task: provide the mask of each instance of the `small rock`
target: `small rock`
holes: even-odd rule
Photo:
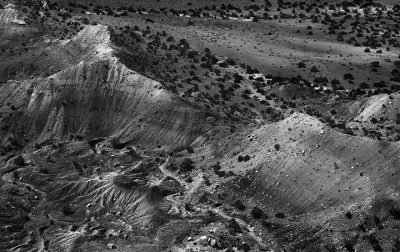
[[[209,245],[208,244],[208,237],[206,236],[201,236],[198,241],[199,244],[205,246]]]
[[[110,243],[108,244],[107,245],[107,249],[116,249],[116,248],[115,244],[111,243]]]
[[[216,239],[211,238],[209,242],[209,245],[212,247],[216,247],[217,246],[217,242]]]

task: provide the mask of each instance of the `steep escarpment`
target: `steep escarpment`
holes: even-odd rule
[[[70,66],[46,78],[37,78],[32,80],[16,81],[9,81],[1,86],[2,91],[1,100],[2,108],[7,117],[2,120],[3,124],[15,134],[19,134],[41,142],[52,139],[61,139],[76,135],[89,138],[100,137],[112,137],[124,142],[130,141],[136,144],[153,147],[160,145],[175,148],[187,146],[197,138],[201,131],[201,112],[197,111],[162,88],[161,84],[145,77],[126,67],[114,54],[111,39],[111,31],[106,26],[89,26],[78,34],[75,38],[60,43],[52,47],[50,52],[61,57],[66,54],[70,56],[64,59],[64,66]]]

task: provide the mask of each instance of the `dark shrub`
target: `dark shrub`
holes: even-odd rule
[[[247,208],[246,207],[241,200],[236,200],[233,204],[234,207],[241,211],[243,211]]]
[[[239,233],[241,232],[241,230],[240,226],[237,221],[233,218],[229,221],[228,226],[228,228],[232,234]]]
[[[190,153],[194,153],[194,151],[193,147],[190,146],[185,149]]]
[[[251,215],[254,217],[252,218],[259,219],[263,216],[263,210],[255,206],[251,211]]]
[[[69,216],[74,214],[75,213],[71,208],[71,207],[67,205],[63,207],[62,210],[62,211],[65,216]]]
[[[194,163],[191,159],[187,158],[186,158],[180,163],[179,167],[181,172],[185,172],[192,171],[194,169],[195,169]]]
[[[306,66],[307,65],[303,62],[299,62],[298,64],[298,68],[305,68]]]
[[[399,220],[400,218],[400,207],[396,206],[393,206],[390,210],[390,214],[397,220]]]
[[[315,66],[313,66],[310,70],[310,72],[317,73],[315,72],[319,72],[319,69]]]
[[[23,166],[25,165],[25,161],[23,157],[21,156],[23,155],[19,155],[18,157],[14,159],[14,164],[18,165],[19,166]]]
[[[344,74],[343,78],[346,80],[354,80],[354,76],[350,73],[345,73],[347,74]]]

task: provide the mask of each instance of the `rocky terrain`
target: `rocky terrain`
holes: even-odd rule
[[[318,1],[272,0],[202,1],[130,1],[0,0],[0,251],[283,251],[400,251],[400,88],[400,5],[393,0]]]

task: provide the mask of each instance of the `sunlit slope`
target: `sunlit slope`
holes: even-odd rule
[[[1,91],[0,100],[3,111],[19,109],[19,113],[12,113],[3,123],[25,135],[43,141],[53,138],[59,139],[78,134],[89,138],[101,136],[113,136],[124,142],[129,141],[147,146],[164,145],[170,147],[180,147],[189,144],[196,139],[200,131],[200,113],[175,97],[162,88],[161,84],[129,69],[114,55],[114,49],[111,40],[111,32],[107,26],[89,26],[83,30],[72,40],[63,41],[52,47],[51,54],[57,54],[60,50],[61,56],[65,54],[72,55],[70,60],[64,64],[70,66],[48,77],[21,81],[9,81],[0,87]],[[12,104],[12,109],[6,106]]]
[[[235,148],[229,152],[231,157],[225,160],[223,165],[236,172],[242,172],[246,174],[234,184],[236,195],[243,194],[277,211],[281,211],[291,214],[301,214],[344,206],[358,205],[365,207],[372,205],[378,200],[386,199],[395,201],[399,200],[399,186],[397,182],[399,178],[399,159],[397,153],[399,149],[399,144],[372,140],[368,138],[356,137],[337,132],[315,119],[307,115],[296,113],[283,121],[274,124],[262,126],[246,138],[239,147]],[[238,162],[238,155],[248,155],[252,158],[246,162]]]

